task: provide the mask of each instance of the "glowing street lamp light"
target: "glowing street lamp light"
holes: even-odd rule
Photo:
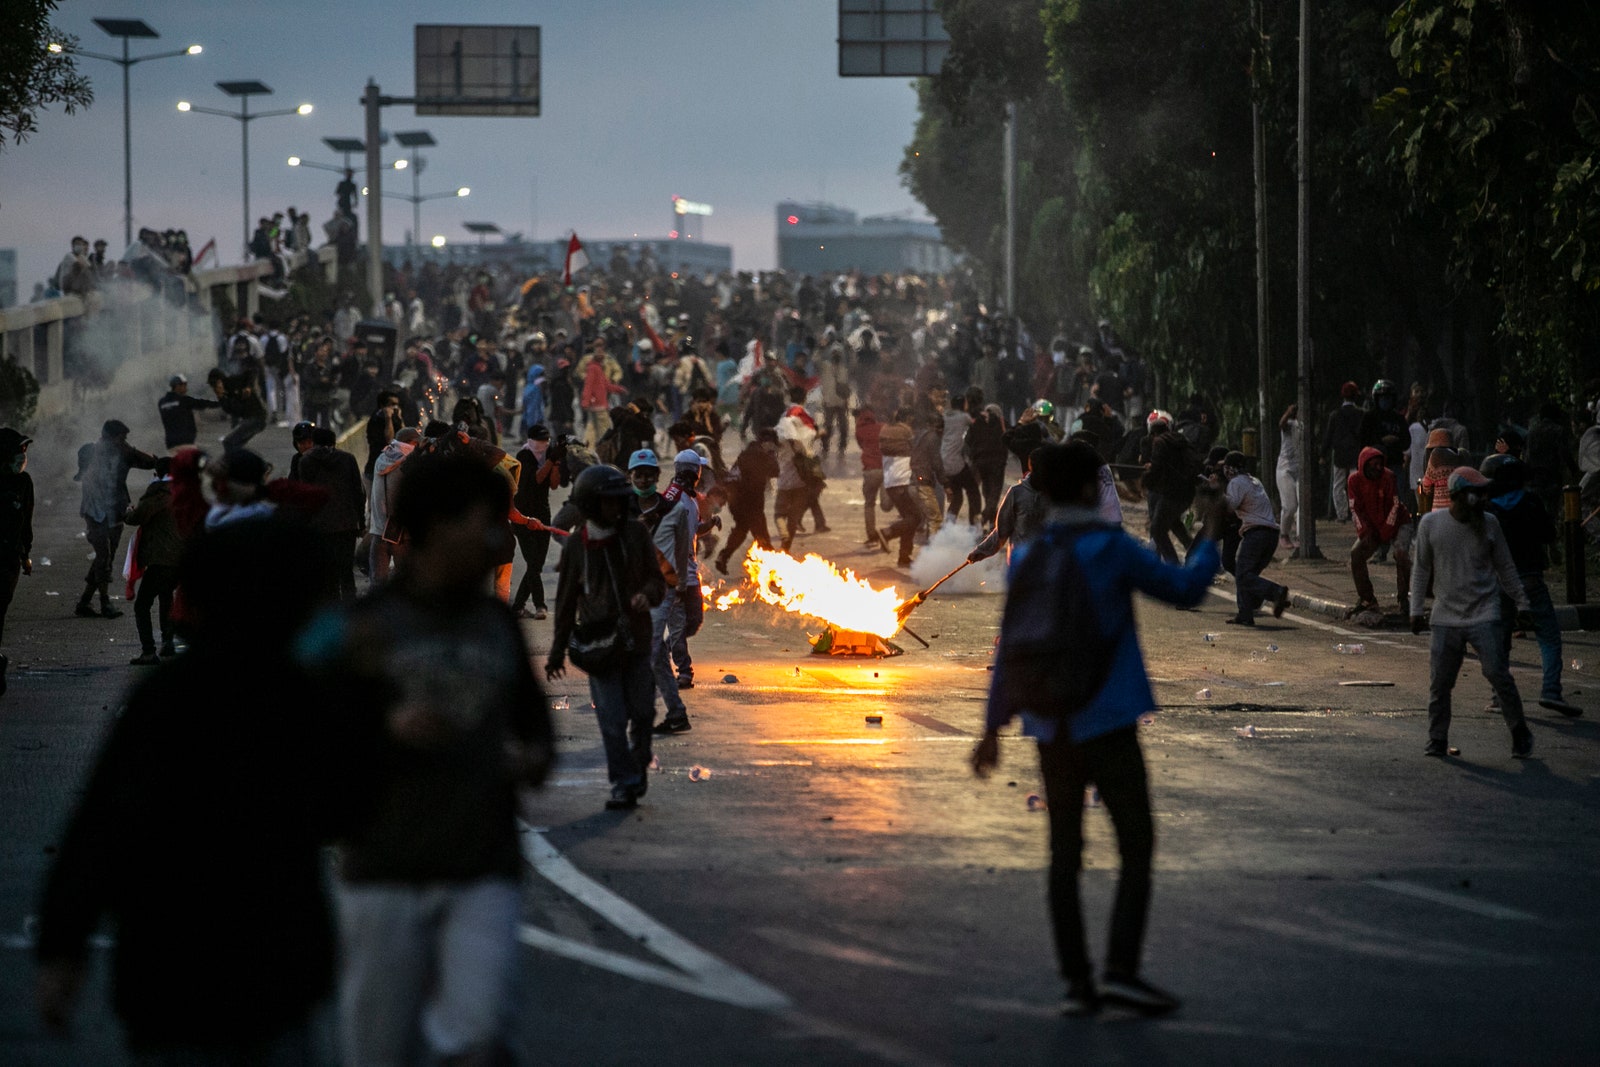
[[[436,235],[432,237],[431,242],[432,247],[437,248],[444,248],[448,241],[444,235]]]
[[[120,56],[93,52],[76,48],[71,49],[71,54],[112,62],[122,67],[123,93],[124,159],[124,206],[125,246],[132,243],[131,172],[131,125],[129,73],[134,65],[151,60],[201,54],[204,49],[197,43],[182,49],[137,56],[129,55],[129,39],[156,39],[160,35],[143,21],[138,19],[123,19],[95,18],[94,23],[110,36],[122,38],[122,52]],[[69,50],[60,43],[52,42],[46,47],[51,54],[61,54]]]
[[[248,106],[250,96],[269,95],[274,91],[260,81],[247,80],[219,82],[215,84],[226,94],[240,100],[240,110],[236,112],[195,105],[187,101],[181,101],[176,105],[180,112],[195,112],[229,118],[240,123],[242,147],[244,241],[247,248],[251,238],[249,182],[249,123],[257,119],[293,115],[303,116],[310,115],[314,109],[311,103],[303,103],[294,108],[273,110],[251,113]]]

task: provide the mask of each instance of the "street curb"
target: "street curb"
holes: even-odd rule
[[[1564,632],[1600,631],[1600,605],[1592,604],[1576,605],[1557,605],[1554,610],[1560,629]],[[1290,602],[1292,606],[1344,621],[1350,621],[1356,613],[1356,607],[1296,592],[1291,589]],[[1219,573],[1217,577],[1219,584],[1233,585],[1233,576],[1224,571]]]
[[[1340,603],[1302,593],[1296,593],[1291,588],[1289,601],[1292,606],[1308,611],[1344,620],[1354,614],[1354,606]],[[1230,585],[1234,584],[1234,576],[1222,570],[1217,576],[1219,583]]]

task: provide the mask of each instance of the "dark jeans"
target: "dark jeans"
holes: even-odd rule
[[[1085,786],[1094,783],[1112,820],[1118,841],[1121,869],[1113,906],[1106,972],[1135,977],[1139,972],[1150,896],[1154,835],[1145,767],[1135,728],[1130,726],[1078,745],[1063,740],[1038,745],[1050,822],[1051,860],[1048,895],[1062,976],[1069,982],[1091,978],[1093,969],[1086,946],[1078,884],[1083,840],[1082,826]]]
[[[86,587],[80,601],[86,604],[97,591],[104,600],[113,573],[114,561],[123,528],[121,523],[101,523],[85,518],[86,538],[95,555],[85,578]]]
[[[551,542],[551,534],[532,530],[522,526],[515,526],[513,532],[527,568],[518,586],[512,605],[514,611],[521,611],[531,598],[537,610],[547,610],[542,574]],[[548,524],[549,516],[533,516]]]
[[[807,509],[811,504],[809,488],[803,485],[796,488],[778,490],[775,503],[775,513],[782,528],[782,550],[788,552]]]
[[[1430,661],[1429,739],[1446,743],[1452,716],[1452,693],[1468,644],[1477,652],[1483,676],[1490,684],[1499,701],[1501,713],[1508,727],[1514,730],[1524,723],[1524,708],[1499,640],[1499,622],[1485,622],[1470,626],[1435,624],[1431,626]]]
[[[946,492],[946,509],[952,519],[958,519],[964,497],[967,504],[968,522],[975,525],[978,523],[982,506],[977,478],[970,466],[964,466],[958,474],[948,476],[944,484]]]
[[[3,642],[5,620],[12,602],[21,572],[21,559],[17,558],[0,565],[0,642]]]
[[[881,468],[863,469],[862,482],[862,489],[864,497],[865,536],[871,540],[876,538],[877,524],[877,511],[878,499],[883,487],[883,472]]]
[[[354,559],[358,530],[321,533],[324,596],[333,600],[353,600],[357,597]]]
[[[609,781],[614,785],[636,785],[643,781],[651,759],[652,726],[654,715],[655,682],[648,649],[628,656],[615,672],[589,675],[589,685],[606,757]]]
[[[1006,468],[1003,462],[988,469],[979,469],[978,474],[983,496],[982,521],[985,529],[991,529],[996,521],[999,504],[1004,494],[1006,478]]]
[[[159,621],[163,645],[171,645],[174,636],[170,623],[172,600],[179,581],[179,569],[173,566],[153,565],[146,569],[139,583],[134,605],[137,631],[143,653],[154,653],[156,649],[151,618],[152,603],[159,603]]]
[[[837,442],[837,454],[842,457],[845,453],[850,433],[849,425],[850,421],[848,409],[844,407],[824,407],[825,421],[824,434],[828,443]]]
[[[243,448],[252,438],[260,433],[265,429],[266,423],[263,418],[251,418],[241,422],[224,438],[223,445],[225,452]]]
[[[899,539],[898,564],[905,565],[910,563],[912,541],[922,521],[922,512],[910,486],[899,486],[886,489],[886,494],[898,514],[897,520],[881,531],[889,539]]]
[[[704,602],[701,585],[697,584],[685,588],[681,595],[684,603],[685,615],[685,624],[681,633],[671,647],[671,658],[678,676],[692,679],[694,674],[692,657],[688,649],[687,640],[694,637],[702,629],[704,618]]]
[[[1241,619],[1251,618],[1263,602],[1275,600],[1285,587],[1260,576],[1260,572],[1271,563],[1279,541],[1279,531],[1270,528],[1256,527],[1243,533],[1237,551],[1235,576],[1237,617]]]
[[[1560,626],[1543,572],[1518,573],[1530,604],[1530,612],[1541,655],[1542,676],[1540,700],[1563,700],[1562,673],[1563,646]],[[1506,659],[1509,660],[1516,610],[1514,601],[1501,594],[1500,644]]]
[[[1176,564],[1180,560],[1170,538],[1176,536],[1187,552],[1193,541],[1183,523],[1183,516],[1192,503],[1192,499],[1150,489],[1147,495],[1149,515],[1149,533],[1157,554],[1163,561]]]
[[[760,499],[742,501],[730,498],[729,506],[733,525],[726,542],[718,558],[725,563],[741,548],[746,537],[752,536],[756,545],[769,552],[772,547],[771,538],[764,512],[764,501]]]

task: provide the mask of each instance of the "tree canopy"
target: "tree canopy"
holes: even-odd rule
[[[88,79],[76,70],[72,53],[77,40],[54,29],[49,20],[59,0],[11,0],[6,5],[5,32],[0,34],[0,152],[9,143],[20,144],[37,128],[35,113],[53,104],[61,104],[69,115],[93,102],[93,93]],[[51,44],[60,46],[58,51],[50,51]]]

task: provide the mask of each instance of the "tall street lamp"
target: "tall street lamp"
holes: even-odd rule
[[[196,43],[183,49],[136,56],[129,55],[129,42],[131,38],[154,39],[160,36],[144,21],[136,19],[109,19],[95,18],[94,23],[110,36],[122,38],[122,52],[121,57],[74,48],[71,54],[112,62],[122,66],[124,146],[124,203],[125,247],[132,244],[131,165],[131,124],[129,74],[131,67],[139,63],[159,59],[199,54],[204,50]],[[50,51],[59,53],[65,50],[62,45],[53,43],[48,46]]]
[[[247,102],[251,96],[272,94],[272,90],[259,80],[217,82],[217,88],[240,100],[240,110],[235,112],[194,105],[187,101],[180,101],[177,105],[178,111],[195,112],[229,118],[239,122],[241,127],[242,149],[244,240],[247,249],[251,239],[249,181],[249,123],[258,119],[291,115],[310,115],[314,109],[311,103],[302,103],[298,107],[250,113]]]
[[[420,156],[417,150],[422,147],[432,147],[437,143],[430,133],[424,130],[396,132],[395,137],[400,145],[411,150],[410,169],[412,173],[413,185],[411,200],[413,207],[413,226],[411,231],[410,258],[415,262],[417,246],[420,239],[420,205],[423,199],[420,193],[420,175],[426,165],[426,159]],[[448,194],[433,194],[432,198]],[[466,195],[463,190],[457,195]]]

